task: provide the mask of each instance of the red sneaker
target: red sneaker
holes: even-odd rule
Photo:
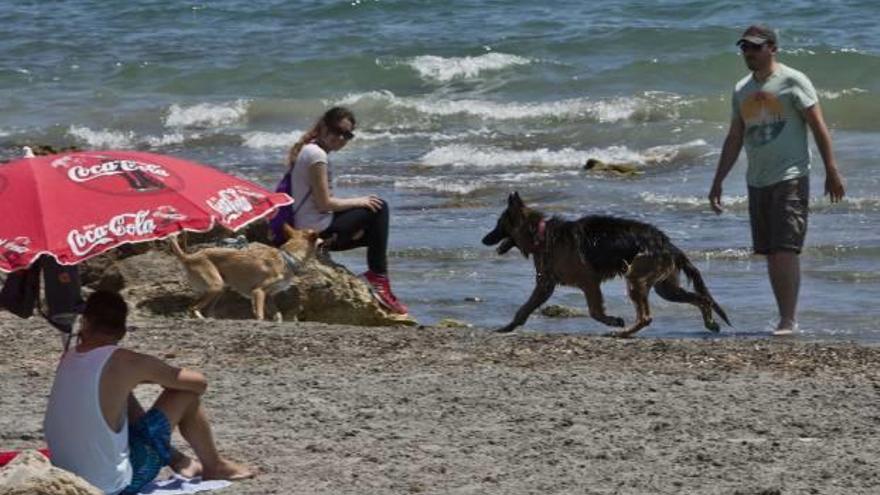
[[[391,290],[390,281],[386,275],[377,274],[371,271],[367,271],[362,275],[368,283],[372,290],[373,294],[381,305],[393,313],[403,314],[407,314],[408,310],[407,306],[400,302]]]

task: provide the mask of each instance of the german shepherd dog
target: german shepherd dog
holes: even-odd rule
[[[625,327],[623,318],[606,315],[600,283],[621,275],[626,279],[628,294],[636,309],[636,321],[630,326],[608,334],[617,337],[630,337],[653,321],[647,298],[652,286],[661,297],[670,301],[693,304],[700,309],[705,327],[715,333],[721,329],[713,317],[713,310],[730,326],[729,318],[710,294],[699,272],[682,251],[674,245],[664,233],[652,225],[628,219],[591,215],[572,221],[554,217],[547,219],[541,212],[526,206],[517,192],[509,195],[507,207],[498,220],[495,228],[482,239],[483,244],[490,246],[500,244],[496,251],[502,255],[516,246],[525,257],[532,256],[536,273],[536,284],[528,301],[518,309],[513,320],[496,332],[508,332],[525,323],[531,313],[549,299],[558,284],[577,287],[584,292],[591,317],[609,326]],[[686,291],[679,283],[680,270],[692,282],[695,292]]]

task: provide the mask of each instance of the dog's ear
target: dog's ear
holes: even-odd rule
[[[508,200],[508,206],[512,208],[520,208],[525,206],[524,203],[518,193],[515,191],[509,195]]]
[[[287,241],[291,239],[296,235],[296,231],[289,224],[285,223],[284,223],[282,229],[285,235]]]

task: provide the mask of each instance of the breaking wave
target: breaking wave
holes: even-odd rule
[[[445,82],[457,79],[473,79],[488,71],[496,71],[515,66],[527,65],[531,63],[531,59],[509,54],[493,52],[477,56],[453,57],[444,57],[429,55],[418,56],[402,62],[416,71],[423,80]]]
[[[594,148],[579,150],[569,147],[558,150],[550,150],[545,148],[533,150],[512,150],[489,146],[477,146],[465,144],[452,144],[433,149],[421,158],[420,163],[429,166],[471,166],[483,168],[518,166],[528,166],[548,168],[566,168],[579,167],[585,163],[587,159],[593,158],[612,163],[625,163],[645,166],[667,163],[676,159],[683,151],[691,149],[700,149],[708,145],[704,140],[697,140],[677,145],[666,145],[649,148],[639,151],[623,146],[613,146],[605,148]]]
[[[177,128],[208,128],[226,126],[245,122],[249,105],[247,100],[240,99],[235,102],[224,104],[201,103],[189,106],[171,105],[165,118],[164,123],[166,127]]]
[[[540,119],[575,119],[588,120],[601,123],[611,123],[625,120],[646,121],[664,120],[677,118],[680,105],[687,103],[681,96],[665,93],[649,92],[640,96],[620,97],[605,99],[576,98],[545,102],[502,102],[472,99],[450,100],[427,97],[400,97],[389,91],[373,91],[364,93],[351,94],[340,99],[338,103],[343,105],[356,106],[388,107],[413,111],[430,116],[442,116],[465,115],[486,119],[507,120]]]
[[[394,181],[394,187],[400,189],[426,190],[436,193],[460,195],[468,195],[482,190],[502,188],[512,185],[543,182],[561,181],[569,177],[577,176],[579,172],[578,171],[564,172],[543,173],[539,172],[523,173],[484,174],[477,178],[472,177],[440,176],[423,176],[398,179]]]
[[[187,141],[200,138],[200,134],[191,134],[187,136],[179,132],[170,133],[159,136],[139,136],[133,131],[126,131],[106,129],[95,130],[85,126],[71,125],[65,133],[86,148],[129,148],[143,146],[155,148],[183,143]]]

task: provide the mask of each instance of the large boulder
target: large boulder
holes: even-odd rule
[[[6,466],[0,469],[0,495],[102,495],[102,491],[96,488],[83,479],[65,470],[52,466],[48,459],[36,450],[29,450],[21,453],[17,456]]]
[[[312,258],[301,263],[292,287],[270,299],[267,315],[274,314],[274,303],[286,322],[295,320],[366,326],[417,325],[414,320],[387,312],[375,300],[366,284],[343,266],[334,263],[328,258]],[[135,308],[146,314],[172,316],[188,316],[187,308],[196,300],[196,295],[190,287],[183,268],[177,259],[164,250],[152,250],[145,253],[120,259],[106,260],[99,276],[93,267],[88,284],[94,288],[105,288],[120,291]],[[234,319],[253,319],[250,300],[229,290],[206,313],[208,317]],[[252,241],[244,249],[254,252],[276,248]]]

